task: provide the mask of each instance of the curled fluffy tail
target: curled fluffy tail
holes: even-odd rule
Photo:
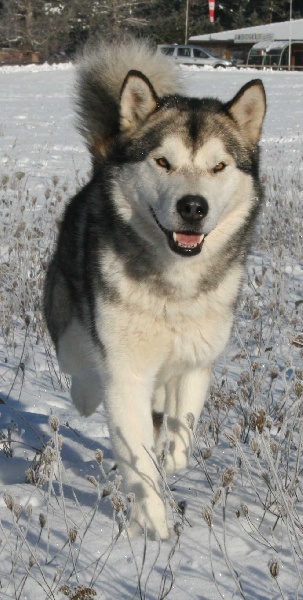
[[[119,133],[119,104],[122,85],[129,71],[134,70],[141,72],[151,83],[158,97],[180,93],[181,87],[176,70],[171,59],[152,48],[147,42],[133,39],[117,44],[100,43],[96,46],[88,46],[77,63],[76,103],[78,118],[78,128],[83,135],[94,160],[98,161],[105,158],[110,150],[116,135]]]

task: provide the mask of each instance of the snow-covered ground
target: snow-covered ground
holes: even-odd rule
[[[69,196],[87,179],[90,167],[88,153],[76,129],[71,97],[74,71],[70,65],[0,69],[0,406],[0,600],[16,598],[27,600],[68,597],[80,600],[92,597],[115,600],[127,598],[210,600],[240,598],[255,600],[286,598],[290,600],[303,598],[302,442],[303,438],[303,306],[302,295],[303,273],[302,229],[303,207],[303,73],[181,69],[188,94],[229,100],[248,79],[261,77],[267,90],[268,108],[262,139],[262,176],[266,192],[266,204],[262,212],[230,346],[217,367],[210,396],[201,421],[195,455],[187,471],[168,478],[165,488],[171,519],[178,523],[179,536],[161,545],[141,539],[130,542],[125,534],[119,535],[119,524],[124,514],[114,509],[120,497],[103,409],[88,419],[80,418],[69,400],[68,383],[58,370],[55,357],[41,317],[40,298],[43,275],[56,234],[56,222]],[[186,502],[185,514],[177,514],[175,503]],[[103,450],[103,460],[100,467],[94,452]],[[48,422],[51,415],[59,418],[59,437],[56,422]]]

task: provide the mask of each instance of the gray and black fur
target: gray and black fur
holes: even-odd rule
[[[79,125],[93,157],[93,179],[67,204],[55,252],[47,273],[44,300],[44,311],[61,367],[72,376],[72,396],[81,413],[90,414],[103,400],[107,411],[114,452],[123,476],[126,490],[136,492],[136,502],[130,526],[134,534],[146,526],[149,534],[167,538],[168,528],[156,462],[169,441],[170,450],[165,457],[165,467],[170,471],[185,467],[192,449],[192,432],[185,415],[192,412],[196,423],[202,410],[213,362],[227,343],[253,225],[261,202],[258,142],[265,110],[265,95],[261,80],[250,81],[228,104],[212,98],[188,98],[183,95],[175,70],[169,59],[154,52],[145,43],[132,41],[114,48],[102,45],[86,52],[78,66],[78,106]],[[152,412],[167,415],[167,427],[155,425],[153,432]]]

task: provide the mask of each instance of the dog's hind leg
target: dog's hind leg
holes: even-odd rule
[[[72,375],[71,382],[71,389],[70,391],[72,399],[79,413],[85,416],[90,416],[102,402],[102,380],[100,375],[97,371],[89,370],[78,372],[78,375]]]
[[[169,449],[165,453],[165,458],[164,465],[167,472],[174,472],[187,467],[192,452],[193,444],[193,433],[198,422],[205,400],[209,386],[211,372],[211,368],[196,368],[189,370],[179,377],[173,379],[168,383],[166,388],[167,392],[165,410],[167,417],[167,422],[163,424],[157,440],[156,452],[158,456],[162,453],[164,448]]]
[[[79,320],[74,318],[59,340],[57,352],[59,365],[62,371],[71,375],[71,395],[74,403],[81,414],[88,416],[93,413],[103,400],[103,389],[101,371],[101,364],[102,360],[99,349],[94,344],[89,334]]]

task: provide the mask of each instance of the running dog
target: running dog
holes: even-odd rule
[[[70,202],[66,208],[56,248],[46,276],[44,311],[48,327],[56,348],[60,368],[71,376],[71,396],[78,410],[88,416],[103,402],[106,410],[113,451],[126,491],[135,494],[129,528],[133,536],[146,529],[150,536],[165,539],[170,535],[162,492],[159,461],[169,473],[187,467],[193,444],[193,431],[199,420],[208,389],[213,364],[228,342],[253,227],[262,197],[259,175],[259,140],[265,112],[265,94],[261,79],[250,80],[227,104],[213,98],[189,98],[184,95],[174,66],[169,58],[156,52],[144,42],[128,41],[117,46],[104,44],[85,51],[77,66],[77,107],[80,127],[93,158],[92,179]]]

